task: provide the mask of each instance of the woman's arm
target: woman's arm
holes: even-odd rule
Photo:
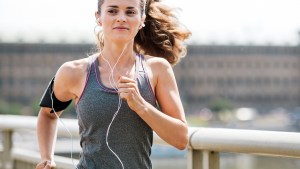
[[[39,147],[42,162],[48,161],[52,161],[51,162],[52,167],[54,167],[54,158],[53,160],[54,155],[54,151],[56,139],[57,131],[57,118],[54,113],[50,113],[51,109],[42,107],[39,112],[37,124],[37,132]]]
[[[53,157],[54,157],[54,150],[56,141],[57,133],[57,123],[58,119],[57,118],[63,111],[55,112],[56,114],[49,112],[53,109],[46,107],[41,107],[38,117],[37,126],[37,133],[40,152],[42,163],[38,164],[36,168],[42,168],[40,169],[48,168],[55,165]],[[81,71],[80,66],[76,66],[75,62],[68,62],[63,64],[57,72],[55,76],[53,87],[54,94],[56,98],[60,101],[65,102],[75,98],[77,94],[73,92],[81,90],[78,86],[82,83],[79,82],[84,78],[79,75],[83,75],[84,71]],[[48,165],[46,161],[51,161],[47,167],[43,165]]]
[[[185,118],[183,107],[180,98],[174,74],[171,66],[166,60],[159,58],[155,58],[155,61],[151,63],[150,67],[152,71],[154,80],[154,85],[156,97],[157,100],[162,111],[160,111],[144,100],[140,95],[136,84],[134,80],[125,77],[121,77],[119,81],[119,91],[122,98],[126,99],[129,106],[133,110],[160,136],[163,140],[179,149],[184,149],[188,142],[188,127]]]

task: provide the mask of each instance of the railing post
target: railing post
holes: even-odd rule
[[[2,169],[8,169],[12,168],[11,152],[12,148],[12,137],[13,131],[11,130],[4,130],[2,131],[3,139],[3,156],[1,161],[2,165]]]
[[[188,148],[190,149],[188,149],[187,160],[188,164],[187,165],[187,169],[200,169],[201,165],[201,152],[200,150],[196,150]]]
[[[211,151],[205,150],[199,150],[189,149],[188,152],[188,169],[219,169],[220,167],[219,158],[219,154],[220,153]]]
[[[220,157],[218,152],[210,151],[202,151],[203,155],[203,164],[206,164],[204,165],[208,167],[203,167],[203,169],[219,169],[220,167]]]

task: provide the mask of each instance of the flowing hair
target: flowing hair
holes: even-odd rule
[[[141,0],[141,14],[145,13],[146,17],[145,22],[145,27],[139,30],[134,40],[134,50],[139,53],[152,56],[165,58],[172,66],[179,62],[181,58],[185,57],[187,50],[184,41],[190,37],[191,32],[182,25],[181,25],[173,12],[175,11],[171,8],[161,3],[160,0],[147,0],[147,3],[145,5],[145,0]],[[99,32],[97,35],[98,39],[98,48],[102,49],[104,45],[103,36],[103,32]],[[98,11],[100,14],[101,6],[105,0],[98,0]]]

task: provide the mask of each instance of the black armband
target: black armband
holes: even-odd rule
[[[52,78],[52,79],[49,83],[47,88],[44,93],[40,101],[39,107],[47,107],[52,109],[50,113],[57,112],[61,111],[65,109],[69,106],[72,101],[73,100],[71,100],[64,102],[61,101],[57,99],[53,91],[54,78]]]

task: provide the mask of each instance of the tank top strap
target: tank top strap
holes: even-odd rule
[[[83,90],[80,95],[78,101],[79,99],[78,103],[80,101],[83,94],[90,79],[90,76],[93,72],[92,66],[94,62],[97,57],[97,55],[90,55],[92,56],[88,56],[88,64],[86,70],[87,74],[86,72],[86,77],[84,86]],[[76,109],[77,107],[77,102],[76,104]]]
[[[140,70],[140,63],[141,57],[140,59],[140,54],[136,54],[135,67],[134,81],[135,80],[137,80]]]
[[[94,55],[92,55],[88,57],[87,73],[86,83],[85,85],[87,84],[90,78],[90,75],[92,75],[96,73],[94,68],[92,68],[96,65],[94,64],[97,64],[97,57],[98,55],[96,54]]]
[[[149,78],[148,71],[145,60],[145,56],[141,54],[140,53],[138,58],[139,62],[138,60],[139,64],[138,62],[139,68],[139,73],[142,73],[143,77],[145,80],[148,87],[149,92],[150,91],[152,99],[155,100],[156,100],[154,91],[153,90],[151,86],[151,83]]]
[[[140,64],[139,62],[141,69],[140,67],[140,71],[145,73],[146,74],[147,74],[147,70],[145,60],[145,56],[141,54],[139,56],[140,60],[139,58],[140,62]]]
[[[93,55],[92,55],[88,57],[88,61],[87,72],[90,72],[92,70],[92,66],[95,62],[97,58],[97,54]]]

